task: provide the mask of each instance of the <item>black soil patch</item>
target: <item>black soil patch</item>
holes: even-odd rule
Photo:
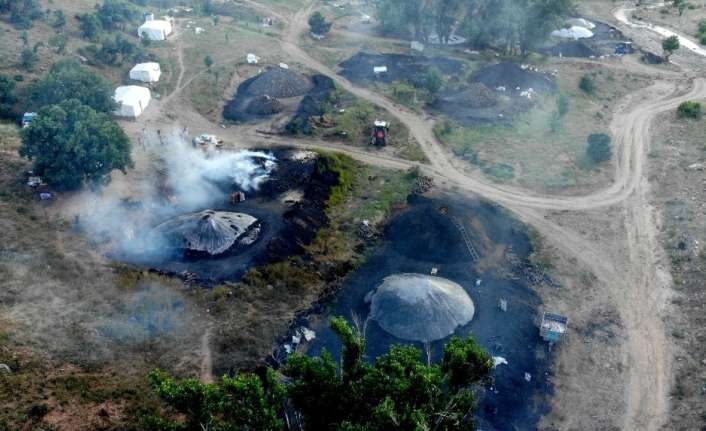
[[[539,51],[547,55],[559,57],[586,58],[589,58],[598,56],[597,52],[585,43],[581,41],[567,41],[565,42],[561,42],[551,47],[540,49]]]
[[[517,273],[508,259],[503,259],[490,271],[480,274],[465,247],[460,235],[451,218],[460,219],[481,256],[490,255],[490,248],[501,247],[523,260],[530,254],[531,248],[525,227],[497,207],[483,202],[446,197],[432,199],[415,197],[410,199],[408,210],[392,220],[386,230],[380,247],[363,266],[349,276],[326,312],[325,316],[342,315],[352,320],[354,315],[363,320],[369,315],[369,306],[365,300],[366,295],[389,275],[408,272],[428,274],[433,267],[439,268],[437,275],[461,284],[475,303],[476,314],[470,323],[457,329],[456,335],[464,336],[471,334],[493,355],[505,358],[509,364],[499,366],[493,371],[494,384],[486,389],[480,398],[479,428],[486,430],[536,430],[539,418],[549,409],[544,396],[552,391],[549,373],[550,358],[546,345],[541,341],[536,321],[541,301],[524,279],[507,275]],[[394,344],[415,344],[422,350],[421,344],[398,339],[384,331],[372,320],[366,328],[366,357],[372,360],[384,353]],[[324,347],[338,359],[341,345],[327,325],[327,318],[320,323],[311,325],[318,333],[309,350],[310,355],[319,355]],[[431,344],[432,359],[438,362],[445,339]],[[498,308],[499,299],[507,299],[507,312]],[[440,208],[449,208],[446,214]]]
[[[373,54],[361,52],[344,61],[339,65],[342,69],[340,73],[349,80],[358,84],[366,85],[377,80],[383,82],[406,81],[417,87],[423,86],[427,73],[431,67],[436,67],[442,73],[446,75],[459,75],[462,71],[463,63],[458,60],[438,56],[436,57],[415,56],[400,54]],[[387,73],[377,76],[372,69],[377,66],[387,66]]]
[[[304,98],[298,108],[297,111],[285,128],[286,132],[293,134],[303,133],[308,134],[312,132],[312,128],[309,121],[310,117],[319,117],[325,114],[332,94],[335,90],[335,85],[332,79],[324,75],[317,74],[312,77],[314,86]]]
[[[303,159],[291,157],[300,150],[280,149],[273,151],[278,163],[266,182],[255,192],[247,192],[245,201],[240,203],[230,203],[229,194],[238,190],[231,185],[219,184],[222,192],[219,196],[214,196],[204,209],[245,213],[257,218],[261,224],[260,237],[252,245],[227,252],[217,256],[188,254],[177,250],[167,251],[158,256],[112,256],[128,263],[165,273],[185,276],[190,280],[208,284],[226,281],[238,281],[246,271],[255,266],[280,261],[290,256],[303,253],[305,246],[311,243],[319,229],[328,224],[328,218],[325,213],[325,205],[331,189],[338,182],[335,174],[317,169],[318,160],[316,156]],[[292,190],[302,191],[303,199],[299,202],[289,204],[282,202],[282,194]]]
[[[273,67],[245,81],[238,87],[235,97],[224,106],[223,117],[228,120],[240,123],[244,122],[260,120],[283,110],[279,99],[303,96],[312,88],[312,82],[306,76],[290,70],[277,67]]]
[[[555,82],[548,76],[540,72],[534,71],[529,68],[524,68],[517,64],[512,62],[503,62],[497,64],[486,66],[475,72],[471,77],[471,82],[480,83],[491,89],[505,88],[507,92],[515,93],[531,89],[537,92],[542,92],[553,91],[556,87]]]

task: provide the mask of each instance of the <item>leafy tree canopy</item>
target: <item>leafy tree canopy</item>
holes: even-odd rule
[[[317,11],[312,14],[309,19],[308,22],[311,32],[318,35],[323,35],[329,32],[332,25],[332,23],[327,21],[321,13]]]
[[[26,29],[32,27],[32,21],[40,19],[44,17],[44,10],[38,0],[0,0],[0,15],[9,14],[10,20],[16,28]]]
[[[46,105],[57,104],[69,98],[76,99],[95,110],[107,113],[114,111],[116,107],[113,97],[113,88],[106,80],[74,60],[64,60],[54,64],[48,73],[43,79],[33,82],[28,89],[31,104],[38,107]]]
[[[76,189],[86,182],[98,184],[106,181],[111,171],[118,169],[124,172],[133,165],[130,155],[130,142],[121,128],[105,114],[97,111],[75,99],[69,99],[58,104],[46,106],[40,109],[29,127],[22,130],[22,145],[19,153],[34,162],[34,170],[50,184],[63,189]]]
[[[333,318],[330,325],[343,344],[340,367],[329,352],[323,351],[320,357],[292,354],[282,372],[287,379],[285,385],[272,369],[262,369],[254,374],[240,374],[234,378],[224,377],[219,384],[204,384],[192,379],[177,383],[162,372],[153,372],[149,377],[158,395],[180,418],[175,421],[153,416],[145,419],[153,429],[193,430],[284,430],[284,411],[294,409],[300,414],[290,418],[301,418],[302,429],[310,431],[343,430],[377,431],[390,430],[474,430],[473,414],[476,404],[473,388],[487,377],[492,367],[492,359],[473,339],[452,338],[445,347],[441,365],[426,365],[421,361],[422,351],[412,346],[395,346],[371,364],[364,361],[365,340],[342,318]]]
[[[611,137],[604,133],[595,133],[588,136],[587,140],[588,144],[587,151],[587,156],[594,164],[598,164],[607,161],[612,157]]]
[[[680,42],[678,36],[670,36],[662,41],[662,47],[666,57],[668,58],[674,52],[680,48]]]
[[[16,83],[11,77],[4,75],[0,75],[0,117],[11,117],[13,113],[12,107],[17,101],[17,96],[15,91]]]

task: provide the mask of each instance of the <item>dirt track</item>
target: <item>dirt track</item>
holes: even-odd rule
[[[367,163],[398,169],[419,166],[442,186],[481,196],[509,208],[521,219],[535,228],[562,253],[573,257],[596,276],[621,316],[626,331],[625,360],[628,370],[623,430],[659,430],[666,420],[669,406],[668,395],[670,387],[670,357],[668,343],[660,312],[669,294],[671,281],[668,271],[662,266],[660,250],[656,237],[655,215],[648,204],[649,188],[647,180],[646,160],[649,143],[649,126],[655,115],[675,108],[681,101],[706,98],[706,81],[702,78],[688,79],[682,74],[656,70],[632,61],[624,61],[615,66],[636,73],[651,73],[656,79],[655,84],[639,94],[632,94],[620,103],[611,125],[615,141],[616,168],[614,181],[608,188],[585,195],[569,197],[542,195],[520,189],[497,185],[465,173],[455,164],[452,156],[436,139],[433,133],[434,120],[415,113],[371,91],[355,86],[309,55],[298,46],[300,37],[306,30],[306,20],[311,11],[311,6],[288,18],[269,9],[270,14],[287,22],[282,41],[283,50],[306,67],[331,77],[344,89],[387,110],[399,121],[408,127],[430,161],[427,166],[398,159],[388,154],[378,154],[327,141],[301,141],[263,134],[252,126],[218,131],[225,139],[240,146],[290,145],[341,151]],[[616,239],[610,244],[598,243],[554,222],[547,215],[548,210],[571,211],[578,212],[607,207],[620,208],[627,242]],[[179,124],[203,130],[215,130],[216,126],[197,114],[181,107],[175,112]],[[162,121],[161,111],[168,109],[165,102],[179,96],[190,81],[182,83],[183,67],[180,53],[181,74],[175,92],[165,98],[145,121],[154,122]],[[625,255],[625,260],[614,260],[614,253]],[[267,6],[259,5],[258,10],[268,11]],[[608,253],[606,248],[617,252]]]

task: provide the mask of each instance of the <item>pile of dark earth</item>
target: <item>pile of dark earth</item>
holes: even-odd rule
[[[433,67],[437,68],[443,75],[462,75],[463,62],[453,59],[438,56],[432,57],[388,53],[384,54],[374,54],[361,52],[340,63],[341,70],[340,74],[352,82],[363,85],[367,85],[376,81],[388,82],[399,81],[406,81],[419,88],[424,85],[428,71]],[[387,66],[387,72],[376,76],[373,69],[379,66]]]
[[[258,218],[261,231],[258,240],[246,248],[240,247],[215,256],[197,255],[186,253],[165,253],[159,256],[111,256],[116,259],[164,274],[182,276],[192,282],[208,285],[228,281],[238,281],[251,267],[280,261],[290,256],[303,254],[305,246],[311,243],[320,229],[328,224],[325,207],[331,189],[338,181],[336,174],[324,168],[323,162],[317,154],[293,149],[271,149],[277,160],[277,165],[270,175],[270,179],[263,183],[257,191],[245,191],[246,198],[245,202],[235,203],[231,201],[230,194],[240,190],[229,183],[216,184],[220,192],[202,208],[217,211],[240,212]],[[301,192],[302,198],[295,202],[284,202],[283,195],[290,191]]]
[[[548,75],[511,62],[504,62],[481,68],[470,77],[469,82],[447,86],[438,96],[435,100],[427,105],[430,110],[442,113],[456,121],[462,125],[470,127],[485,124],[499,124],[510,125],[517,115],[527,111],[534,106],[534,94],[528,95],[528,90],[532,89],[533,93],[544,93],[554,91],[556,85],[552,78]]]
[[[296,134],[302,133],[307,134],[312,133],[313,129],[309,120],[313,117],[320,117],[325,114],[333,92],[335,91],[335,85],[332,79],[324,75],[317,74],[312,77],[314,86],[304,98],[300,104],[296,112],[285,128],[287,133]]]
[[[539,49],[539,52],[548,55],[560,57],[587,58],[598,57],[615,54],[617,45],[623,42],[630,42],[630,39],[626,38],[624,34],[614,27],[602,22],[590,20],[596,26],[590,31],[593,32],[593,37],[572,41],[561,41],[554,44],[550,44]]]
[[[307,93],[312,87],[312,82],[308,77],[296,72],[278,67],[272,67],[259,74],[245,81],[238,87],[235,97],[224,106],[223,115],[225,119],[239,123],[258,120],[282,111],[282,107],[279,99],[298,97]]]
[[[536,92],[543,92],[552,91],[556,88],[556,84],[550,75],[533,70],[529,67],[524,67],[512,62],[502,62],[496,64],[485,66],[472,74],[470,81],[484,84],[488,88],[496,90],[502,87],[509,93],[518,93],[532,88]]]

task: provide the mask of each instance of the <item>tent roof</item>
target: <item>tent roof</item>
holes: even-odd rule
[[[216,255],[226,251],[247,232],[249,227],[257,222],[256,218],[247,214],[207,210],[198,213],[183,215],[167,221],[155,227],[153,232],[160,235],[174,246],[189,250],[206,252],[212,255]]]
[[[387,332],[401,339],[427,342],[442,339],[453,333],[458,326],[468,323],[474,315],[474,306],[470,297],[459,284],[443,278],[419,274],[404,273],[386,277],[372,296],[371,317]]]
[[[143,23],[139,28],[141,30],[147,29],[154,30],[164,30],[171,33],[172,25],[168,21],[160,20],[151,20]]]
[[[150,90],[144,87],[132,85],[128,86],[123,86],[116,88],[114,96],[114,100],[119,103],[123,104],[132,105],[138,105],[140,101],[149,100],[151,97]]]
[[[160,67],[159,63],[153,62],[148,62],[144,63],[140,63],[135,65],[131,70],[131,72],[146,71],[150,72],[155,71],[160,71]]]

